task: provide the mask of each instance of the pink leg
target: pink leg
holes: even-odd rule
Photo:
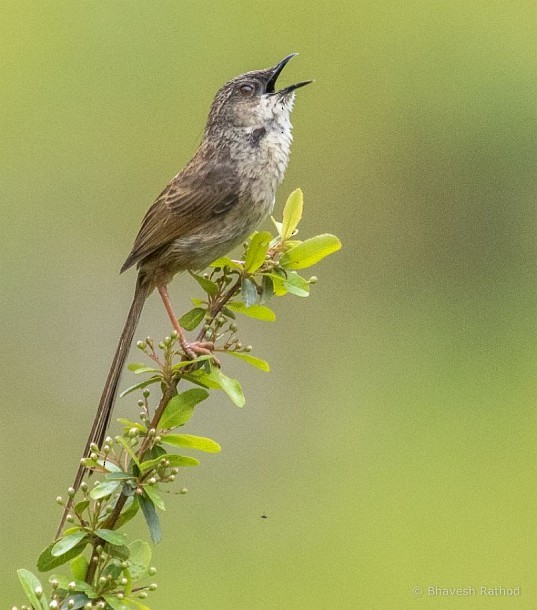
[[[175,330],[177,331],[179,337],[179,341],[186,355],[193,360],[197,358],[198,355],[206,355],[211,353],[212,344],[208,342],[200,342],[190,343],[186,341],[183,331],[173,310],[169,297],[166,284],[157,287],[159,293],[161,297],[169,317]]]

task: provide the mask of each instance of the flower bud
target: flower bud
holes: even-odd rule
[[[188,489],[186,488],[182,488],[179,493],[183,495],[187,493],[188,491]]]

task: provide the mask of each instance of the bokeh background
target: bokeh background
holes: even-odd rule
[[[2,58],[0,165],[1,216],[2,480],[0,595],[3,608],[22,601],[15,568],[33,568],[36,555],[50,541],[60,512],[53,500],[71,481],[130,300],[135,274],[117,275],[148,205],[196,149],[213,94],[225,80],[243,71],[269,66],[291,51],[301,52],[283,73],[282,84],[315,77],[316,84],[298,92],[294,116],[295,142],[286,181],[278,193],[277,216],[288,193],[299,185],[306,194],[302,235],[331,232],[340,236],[345,248],[315,269],[320,279],[310,298],[275,301],[276,325],[242,322],[243,337],[273,365],[269,376],[238,363],[226,363],[229,373],[242,379],[249,403],[240,411],[222,398],[200,408],[189,430],[221,441],[223,453],[202,456],[202,466],[183,475],[187,496],[167,496],[169,511],[162,516],[164,540],[154,553],[161,588],[148,600],[154,609],[280,609],[535,608],[537,452],[535,448],[536,178],[537,13],[534,2],[407,0],[227,2],[133,1],[88,2],[3,0],[0,23]],[[426,587],[520,587],[519,597],[432,597]],[[150,298],[137,336],[164,336],[168,328],[161,304]],[[177,278],[171,290],[178,310],[185,310],[197,288],[189,278]],[[136,414],[135,400],[124,399],[116,412]]]

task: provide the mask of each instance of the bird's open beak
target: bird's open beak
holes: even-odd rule
[[[312,80],[303,81],[289,86],[279,91],[275,91],[276,82],[285,65],[295,56],[299,53],[292,53],[284,58],[270,71],[271,75],[266,87],[266,93],[272,94],[285,95],[297,89],[313,82]]]

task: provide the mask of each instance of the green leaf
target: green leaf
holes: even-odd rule
[[[81,554],[84,550],[88,542],[88,538],[84,538],[81,542],[61,556],[54,556],[51,552],[56,544],[56,542],[51,543],[47,548],[43,550],[39,556],[37,563],[37,567],[40,572],[47,572],[66,563],[73,558]]]
[[[82,592],[87,595],[87,598],[96,598],[97,594],[90,585],[82,580],[78,579],[74,579],[70,578],[63,574],[52,574],[49,578],[49,582],[52,583],[55,579],[58,583],[58,588],[68,592],[70,589],[69,585],[72,583],[74,586],[72,590],[75,592]]]
[[[157,457],[146,461],[141,464],[141,471],[145,472],[150,469],[157,467],[164,459],[169,463],[169,467],[182,466],[196,466],[200,463],[194,458],[186,457],[175,454],[167,454],[165,453]],[[167,434],[162,436],[162,442],[166,442],[171,445],[179,446],[174,441],[175,438],[182,435]],[[172,440],[168,441],[166,440],[170,437]]]
[[[121,546],[125,544],[125,534],[113,530],[107,529],[96,529],[95,532],[96,535],[103,540],[113,545],[117,546]]]
[[[293,294],[300,297],[305,297],[309,296],[310,286],[308,282],[302,277],[294,271],[287,272],[287,277],[283,281],[283,285],[289,293]]]
[[[127,601],[123,599],[119,599],[116,595],[108,593],[104,593],[103,597],[109,607],[113,610],[131,610],[132,606]]]
[[[283,213],[283,219],[281,231],[282,240],[287,240],[292,236],[302,217],[303,205],[303,194],[300,188],[292,192],[289,196],[286,202]]]
[[[74,510],[75,514],[79,515],[79,516],[87,509],[90,504],[90,500],[84,500],[79,502],[74,505]]]
[[[220,257],[211,263],[209,267],[217,268],[217,267],[221,268],[228,267],[242,271],[244,266],[238,262],[231,259],[227,257]]]
[[[266,256],[272,236],[269,232],[265,231],[260,232],[256,232],[253,236],[250,242],[246,256],[245,263],[245,270],[249,273],[253,273],[262,266],[265,261]]]
[[[341,244],[338,238],[330,234],[322,234],[306,240],[300,244],[286,252],[280,259],[279,263],[284,267],[290,269],[302,269],[313,265],[329,255],[337,251],[341,248]]]
[[[139,496],[140,505],[150,532],[151,538],[154,544],[158,544],[161,539],[161,531],[158,517],[155,506],[146,494]]]
[[[260,297],[260,302],[263,303],[268,302],[274,294],[274,287],[273,282],[271,278],[263,274],[262,279],[262,291]]]
[[[263,275],[264,280],[267,277],[271,279],[273,284],[273,289],[275,296],[281,296],[287,294],[287,290],[284,285],[284,282],[286,278],[284,274],[280,275],[274,269],[274,273],[268,273]]]
[[[121,398],[139,389],[142,389],[152,384],[162,381],[161,376],[154,376],[130,387],[124,390],[119,396]]]
[[[245,398],[240,384],[238,381],[227,376],[218,368],[214,367],[208,375],[208,377],[216,383],[228,396],[236,406],[243,407],[245,403]]]
[[[57,541],[52,547],[50,552],[52,556],[57,557],[61,556],[77,546],[83,540],[87,537],[87,533],[83,530],[77,532],[64,537]]]
[[[166,510],[166,506],[164,504],[164,500],[160,496],[158,492],[153,485],[144,485],[144,491],[147,495],[153,504],[160,510]]]
[[[246,307],[249,307],[255,304],[258,300],[257,286],[251,279],[247,278],[243,278],[241,286],[241,294]]]
[[[91,498],[95,500],[103,498],[111,495],[118,490],[121,484],[121,481],[113,480],[105,480],[97,483],[91,490],[89,494]]]
[[[226,351],[225,353],[232,356],[240,359],[265,372],[270,372],[270,367],[267,361],[258,358],[253,356],[248,353],[239,352],[235,351]]]
[[[119,528],[126,524],[128,521],[132,520],[137,513],[140,507],[137,497],[131,496],[125,504],[124,510],[120,515],[116,522],[115,527]]]
[[[217,284],[208,279],[194,273],[190,270],[190,275],[194,278],[205,292],[211,296],[215,296],[218,292],[218,288]]]
[[[124,481],[131,480],[134,478],[132,474],[130,474],[123,472],[112,472],[108,474],[107,474],[105,478],[108,481]]]
[[[271,220],[275,227],[279,235],[281,236],[282,234],[283,223],[281,223],[275,220],[275,218],[271,216]]]
[[[202,387],[210,389],[221,389],[219,384],[212,380],[207,372],[203,369],[198,369],[191,372],[185,373],[183,377],[184,379]]]
[[[189,331],[193,330],[201,323],[205,316],[206,310],[200,307],[196,307],[186,313],[179,319],[179,323],[182,328]]]
[[[263,305],[259,305],[255,304],[247,307],[243,302],[232,302],[228,304],[228,308],[235,312],[260,320],[272,322],[276,319],[275,313],[269,308]]]
[[[122,445],[133,461],[139,468],[140,465],[139,460],[126,439],[124,437],[120,436],[116,438]],[[91,496],[91,491],[90,494]]]
[[[146,373],[148,372],[157,373],[161,373],[160,369],[156,369],[148,366],[144,364],[134,363],[130,363],[127,367],[128,369],[136,374]]]
[[[125,543],[118,545],[108,543],[105,546],[105,550],[107,554],[111,556],[120,559],[121,561],[128,560],[130,552],[128,547]]]
[[[192,417],[195,406],[207,398],[209,394],[205,389],[194,388],[175,396],[169,401],[159,422],[159,427],[165,429],[172,429],[183,425]]]
[[[136,599],[130,598],[126,600],[126,601],[129,606],[129,610],[151,610],[150,608]]]
[[[88,561],[84,555],[79,555],[70,561],[70,566],[71,574],[74,580],[84,581],[87,571],[88,565]]]
[[[130,556],[129,560],[130,564],[129,570],[133,581],[137,581],[144,577],[148,570],[152,559],[152,553],[150,545],[146,542],[141,540],[134,540],[129,546],[130,552]]]
[[[211,439],[194,435],[182,434],[174,434],[172,435],[166,435],[162,437],[162,441],[171,445],[181,447],[186,447],[206,452],[216,453],[221,451],[221,446],[215,441]],[[197,463],[190,463],[195,458],[188,458],[181,456],[175,456],[188,461],[179,465],[183,466],[197,465]],[[199,462],[196,459],[195,462]],[[178,464],[174,464],[176,467]]]
[[[135,428],[145,433],[147,430],[146,426],[138,422],[136,422],[123,418],[117,418],[116,422],[117,421],[122,425],[123,425],[126,430],[130,430],[131,428]]]
[[[202,362],[208,360],[210,360],[214,357],[211,355],[204,355],[200,356],[194,360],[187,360],[183,361],[183,360],[176,364],[172,367],[172,371],[175,371],[185,367],[187,367],[193,364]]]
[[[72,610],[79,610],[85,607],[88,602],[91,601],[89,596],[84,593],[75,593],[68,595],[61,607],[63,609],[68,607]],[[68,602],[72,602],[72,605],[68,606],[67,605]]]
[[[38,578],[31,572],[25,569],[19,569],[17,572],[18,577],[24,591],[28,599],[35,610],[44,610],[48,609],[48,602],[44,594],[39,599],[35,592],[37,588],[43,590],[42,586]]]

